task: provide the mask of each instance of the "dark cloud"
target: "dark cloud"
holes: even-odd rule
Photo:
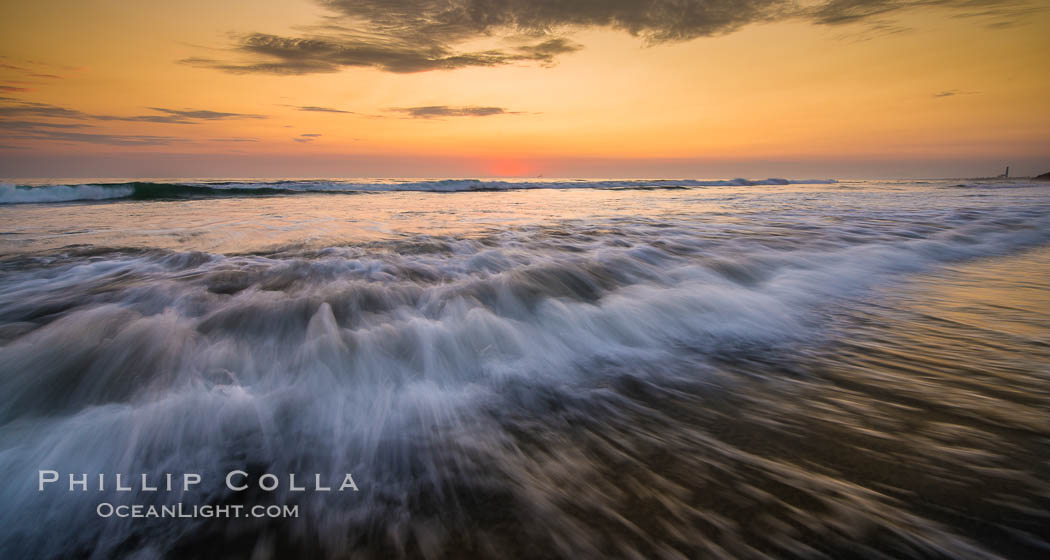
[[[555,1],[507,0],[497,2],[489,0],[326,0],[321,3],[352,20],[362,21],[387,34],[408,37],[420,37],[433,42],[456,42],[505,30],[545,37],[566,28],[604,27],[622,30],[652,42],[687,39],[730,31],[748,23],[777,17],[782,14],[787,3],[777,0],[568,0]]]
[[[370,67],[392,72],[403,73],[524,63],[553,64],[557,57],[583,48],[566,36],[585,27],[621,30],[650,44],[687,40],[729,33],[751,23],[785,20],[804,21],[819,25],[834,26],[860,22],[895,30],[889,19],[906,10],[921,8],[940,9],[955,17],[990,17],[990,25],[1007,25],[1042,7],[1034,0],[820,0],[803,4],[788,0],[329,0],[318,0],[335,14],[300,37],[288,37],[264,33],[239,35],[233,47],[242,59],[184,58],[183,63],[235,73],[303,74],[339,71],[347,67]],[[505,46],[486,50],[463,50],[456,48],[472,40],[493,38]]]
[[[0,91],[11,93],[24,92],[32,91],[28,88],[17,86],[2,84],[0,84]]]
[[[345,67],[374,67],[394,73],[410,73],[441,69],[446,70],[474,66],[495,66],[518,62],[552,63],[555,55],[573,51],[580,47],[564,39],[547,40],[538,44],[472,52],[456,52],[450,46],[420,38],[412,40],[395,37],[320,36],[307,38],[290,38],[260,33],[254,33],[242,37],[238,46],[239,51],[259,57],[261,61],[236,63],[200,58],[183,59],[183,63],[237,73],[301,74],[335,72]]]
[[[355,114],[354,112],[342,110],[332,108],[313,106],[298,106],[297,109],[301,111],[312,112],[323,112],[332,113],[351,114]]]
[[[322,134],[314,133],[306,133],[299,135],[302,137],[316,138],[322,136]]]
[[[401,113],[413,118],[469,117],[480,117],[497,115],[518,114],[499,107],[467,106],[463,107],[441,106],[422,106],[420,107],[392,108],[391,111]]]

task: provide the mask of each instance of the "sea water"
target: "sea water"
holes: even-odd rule
[[[7,558],[418,557],[1041,558],[1050,547],[1050,186],[1017,181],[406,180],[48,181],[0,185],[0,556]],[[98,504],[147,507],[297,506],[295,518],[166,518],[102,516]],[[131,482],[127,492],[112,484],[118,473]],[[355,489],[335,491],[351,472]],[[201,479],[192,489],[182,486],[188,473]]]

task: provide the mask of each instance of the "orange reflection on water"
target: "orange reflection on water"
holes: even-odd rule
[[[654,190],[543,189],[469,193],[392,192],[343,194],[311,194],[284,196],[158,201],[142,201],[33,205],[8,205],[0,208],[0,222],[6,222],[5,234],[0,240],[0,249],[3,253],[47,250],[73,245],[203,251],[225,253],[261,252],[293,246],[315,248],[380,241],[419,235],[451,235],[473,237],[528,224],[547,224],[565,220],[626,216],[710,213],[714,215],[730,212],[710,193],[740,190],[743,186],[700,191]]]

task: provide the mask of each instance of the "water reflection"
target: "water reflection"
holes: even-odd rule
[[[6,233],[0,243],[0,470],[16,482],[0,487],[0,551],[6,556],[335,557],[416,557],[1037,558],[1046,551],[1050,492],[1047,366],[1050,362],[1050,210],[1042,190],[1020,188],[975,200],[958,188],[869,184],[632,191],[604,190],[277,196],[236,199],[31,205],[0,208]],[[186,497],[157,493],[39,493],[32,476],[41,467],[73,472],[197,472],[221,481],[223,472],[354,472],[361,494],[232,494],[217,486]],[[303,506],[299,520],[100,522],[93,509],[100,499],[131,502],[277,503]]]

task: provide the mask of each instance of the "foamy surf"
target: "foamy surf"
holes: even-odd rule
[[[1037,304],[1013,335],[987,319],[971,326],[964,314],[982,303],[966,297],[999,281],[1028,286],[1036,303],[1047,268],[1023,256],[1050,243],[1050,207],[1042,190],[1007,189],[977,200],[941,184],[790,186],[779,191],[735,184],[695,190],[465,193],[440,213],[463,229],[423,235],[404,216],[436,210],[415,193],[356,197],[232,198],[219,217],[216,202],[129,205],[127,214],[99,206],[7,207],[28,224],[0,240],[0,472],[18,474],[0,489],[0,546],[6,556],[205,557],[219,548],[252,555],[413,557],[475,550],[482,557],[528,556],[529,547],[567,557],[688,555],[741,557],[826,555],[883,557],[989,558],[1021,556],[1046,544],[1040,532],[1047,480],[1034,470],[1045,450],[1045,328]],[[302,517],[284,520],[98,519],[98,502],[203,505],[257,503],[301,506]],[[210,483],[190,492],[119,492],[111,485],[85,492],[35,486],[40,468],[64,473],[197,474]],[[296,473],[301,480],[353,471],[360,493],[294,492],[285,477],[275,492],[231,492],[221,483],[225,474],[240,468],[254,481],[262,473]],[[492,200],[534,206],[527,224],[492,220]],[[369,214],[386,229],[367,241],[345,223]],[[1016,302],[989,304],[981,316],[1016,319]],[[179,226],[142,239],[128,233],[158,223]],[[924,278],[934,286],[925,296],[904,286]],[[400,197],[390,214],[380,214],[383,199]],[[334,221],[329,237],[303,238]],[[996,537],[1005,518],[1015,538]],[[38,528],[68,528],[61,540]],[[215,238],[240,248],[216,251]],[[439,212],[422,222],[436,231]]]

